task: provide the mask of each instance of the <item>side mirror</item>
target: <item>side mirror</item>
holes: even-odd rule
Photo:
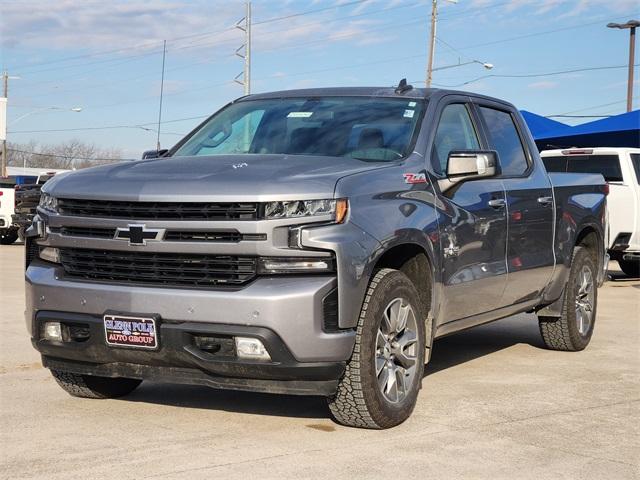
[[[142,155],[142,159],[150,159],[162,157],[164,155],[168,152],[168,149],[163,149],[159,150],[150,150],[144,151]]]
[[[462,182],[482,178],[487,178],[495,176],[498,172],[498,156],[496,151],[453,151],[449,153],[447,165],[447,178],[438,181],[441,191],[443,192]]]

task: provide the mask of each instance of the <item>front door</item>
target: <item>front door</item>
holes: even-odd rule
[[[442,274],[444,294],[441,306],[441,322],[445,323],[490,311],[498,307],[506,284],[506,248],[505,244],[507,227],[506,208],[506,197],[501,180],[490,178],[465,182],[440,195],[441,202],[437,202],[439,217],[440,239],[443,257]],[[483,148],[469,105],[463,102],[446,104],[441,112],[431,151],[432,163],[436,175],[444,176],[449,152],[456,150],[479,150]]]

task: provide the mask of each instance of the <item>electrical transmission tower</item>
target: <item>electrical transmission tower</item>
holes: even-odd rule
[[[236,23],[235,27],[244,32],[245,39],[243,44],[235,51],[235,55],[243,59],[244,61],[244,66],[243,71],[234,78],[234,81],[244,87],[244,94],[246,95],[250,94],[250,90],[251,50],[251,2],[246,0],[246,9],[245,16]]]

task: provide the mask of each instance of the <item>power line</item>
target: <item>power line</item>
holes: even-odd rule
[[[549,30],[522,35],[511,37],[483,43],[476,43],[467,46],[459,47],[458,50],[464,50],[499,44],[517,40],[555,33],[599,24],[606,20],[611,20],[610,15],[605,17],[600,17],[598,20],[586,23],[580,24]],[[636,13],[630,13],[623,16],[615,17],[614,20],[618,19],[622,19],[635,14]]]
[[[95,127],[84,127],[60,129],[30,130],[11,131],[8,133],[38,133],[61,132],[75,131],[96,130],[121,129],[122,128],[141,128],[145,130],[156,131],[155,129],[148,129],[143,127],[157,125],[157,122],[149,122],[145,123],[128,125],[115,125]],[[195,116],[169,120],[162,121],[162,124],[182,122],[192,120],[198,120],[207,118],[211,115],[202,115],[198,116]],[[173,133],[176,135],[183,135],[179,133]],[[171,132],[162,132],[166,134]]]
[[[158,40],[114,49],[106,50],[70,57],[42,62],[32,63],[23,66],[13,67],[12,70],[19,70],[36,66],[58,63],[62,63],[74,60],[88,58],[131,50],[137,48],[147,48],[162,42]],[[341,8],[363,3],[369,0],[357,0],[329,7],[325,7],[272,18],[253,23],[253,25],[259,25],[307,15],[334,9]],[[171,42],[188,38],[194,38],[200,36],[208,36],[235,30],[233,25],[223,29],[211,32],[204,32],[176,37],[167,39]],[[31,73],[27,71],[21,73]]]
[[[491,78],[530,78],[552,76],[564,74],[591,71],[595,71],[615,69],[625,68],[629,67],[626,65],[619,65],[615,66],[591,67],[550,72],[531,74],[492,74],[484,75],[468,81],[453,85],[433,84],[444,88],[456,88],[474,83],[480,80]],[[413,83],[424,83],[424,81],[416,81]]]
[[[17,149],[12,148],[8,148],[9,151],[18,153],[22,153],[31,155],[51,157],[57,158],[61,158],[75,160],[100,161],[118,161],[124,159],[118,158],[97,158],[81,157],[65,155],[46,153],[33,152]]]
[[[600,108],[614,105],[626,102],[626,98],[625,100],[621,100],[613,102],[598,105],[587,107],[580,109],[567,112],[565,112],[559,115],[567,115],[576,113]],[[640,98],[637,96],[633,98],[635,99]]]
[[[343,16],[341,18],[317,22],[310,22],[296,25],[296,28],[300,28],[318,25],[325,25],[329,23],[341,22],[347,19],[371,15],[401,8],[411,8],[421,5],[418,3],[407,5],[401,5],[357,14],[353,15]],[[335,35],[318,40],[301,44],[275,47],[260,50],[260,52],[265,52],[276,51],[280,49],[299,48],[315,43],[324,43],[328,40],[332,40],[350,37],[363,33],[374,31],[380,27],[373,29],[367,29],[348,34]],[[101,86],[144,78],[156,74],[154,73],[146,73],[146,74],[123,78],[113,81],[101,83],[78,89],[76,88],[70,88],[62,90],[57,90],[53,93],[58,94],[73,91],[92,89]],[[169,53],[180,50],[190,49],[235,42],[235,40],[230,40],[222,43],[206,41],[205,43],[188,44],[183,46],[171,47],[167,49]],[[193,66],[208,63],[213,59],[209,54],[205,59],[197,62],[194,62],[167,69],[167,72],[181,70]],[[36,82],[28,83],[30,86],[56,83],[67,78],[78,78],[78,73],[42,82]],[[260,33],[260,39],[264,39],[264,36],[281,35],[283,30],[278,29]],[[133,61],[130,59],[119,63],[83,72],[83,75],[88,75],[103,68],[108,68]],[[212,57],[221,59],[234,57],[236,54],[230,53],[224,55]],[[33,98],[51,95],[51,93],[42,93],[37,95],[32,95]],[[92,64],[114,61],[116,59],[110,59],[97,62],[92,62]],[[160,50],[148,53],[149,55],[163,52]],[[134,60],[145,55],[137,55],[132,58]]]

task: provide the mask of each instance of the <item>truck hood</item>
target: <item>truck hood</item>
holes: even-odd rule
[[[262,201],[282,199],[313,199],[333,197],[336,182],[342,177],[367,170],[386,167],[385,163],[369,163],[355,159],[318,156],[248,154],[187,157],[173,157],[118,163],[57,175],[44,186],[43,191],[57,197],[70,198],[139,201]]]

